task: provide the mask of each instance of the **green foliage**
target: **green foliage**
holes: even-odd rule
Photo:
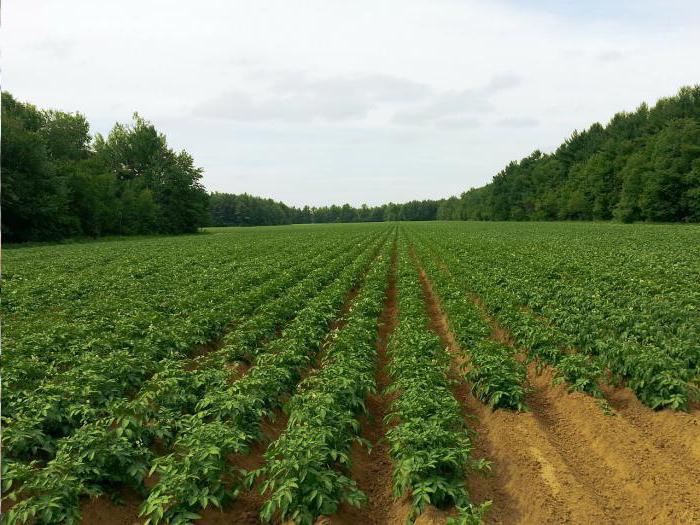
[[[89,134],[89,126],[84,116],[52,110],[38,110],[34,106],[16,101],[9,93],[2,93],[2,197],[3,217],[2,230],[6,240],[13,242],[55,240],[72,236],[117,234],[178,233],[194,232],[207,222],[208,197],[201,184],[202,170],[194,166],[193,158],[185,151],[175,152],[168,147],[164,135],[158,133],[152,124],[135,114],[133,127],[117,124],[106,139],[98,135],[93,142]]]
[[[116,433],[104,433],[102,429],[106,422],[98,421],[81,428],[78,432],[62,441],[54,458],[43,468],[29,475],[25,473],[19,494],[24,497],[6,513],[6,523],[26,523],[30,522],[71,524],[80,522],[79,501],[80,496],[96,496],[103,492],[103,486],[118,484],[136,487],[141,485],[146,474],[151,453]]]
[[[578,391],[588,393],[596,397],[602,397],[602,393],[598,385],[598,382],[602,375],[602,370],[596,361],[583,354],[576,353],[562,357],[557,363],[555,369],[555,375],[554,384],[567,383],[570,391]]]
[[[699,222],[698,205],[700,193],[700,86],[681,88],[676,96],[660,100],[651,110],[643,103],[634,113],[619,113],[604,127],[597,123],[581,133],[576,131],[552,154],[542,154],[539,150],[519,161],[508,164],[488,185],[465,192],[460,197],[441,201],[437,213],[437,219],[458,220],[468,219],[483,220],[607,220],[613,218],[623,221]]]
[[[197,519],[201,508],[224,505],[259,474],[267,498],[262,518],[309,523],[344,504],[362,505],[366,498],[349,475],[351,445],[356,441],[367,394],[374,391],[375,329],[386,283],[390,228],[379,225],[239,229],[189,237],[5,249],[3,293],[3,496],[13,504],[3,515],[3,523],[79,523],[81,505],[88,497],[106,496],[129,486],[147,496],[141,512],[149,522],[186,523]],[[514,357],[517,350],[539,366],[550,365],[556,382],[597,397],[608,376],[630,387],[641,401],[655,409],[685,409],[698,393],[700,309],[697,227],[663,225],[427,223],[401,226],[399,240],[399,324],[389,343],[392,406],[386,419],[395,495],[412,498],[414,520],[429,504],[458,510],[449,523],[479,523],[489,505],[472,505],[464,484],[465,474],[488,466],[471,458],[470,432],[452,391],[451,356],[429,325],[418,272],[407,252],[409,240],[440,301],[453,332],[468,361],[467,378],[479,399],[495,408],[523,408],[526,365]],[[286,431],[269,446],[264,467],[256,473],[244,472],[230,458],[266,438],[260,424],[284,406],[290,418]],[[352,288],[360,288],[336,329],[328,331]],[[490,318],[513,338],[505,344],[491,340]]]
[[[199,226],[264,225],[311,223],[445,220],[617,220],[622,221],[699,222],[700,214],[700,86],[684,87],[675,96],[660,100],[651,110],[643,103],[634,113],[617,113],[605,127],[596,122],[583,132],[576,131],[551,155],[535,150],[530,156],[510,163],[485,186],[468,190],[459,197],[354,208],[350,204],[299,208],[247,194],[206,193],[201,183],[202,171],[186,151],[174,152],[153,125],[135,113],[132,125],[117,123],[106,138],[98,135],[91,141],[85,116],[51,110],[39,110],[30,104],[18,102],[9,93],[2,94],[2,178],[3,236],[10,242],[55,240],[73,236],[88,236],[195,232]]]
[[[474,510],[473,518],[477,520],[478,511],[471,506],[464,479],[469,470],[486,468],[486,464],[471,460],[471,443],[458,403],[451,392],[447,373],[450,367],[450,357],[437,335],[427,328],[428,320],[417,271],[412,266],[406,252],[406,244],[402,238],[399,248],[399,265],[397,285],[399,293],[399,323],[389,341],[391,387],[387,393],[395,392],[396,396],[385,421],[392,426],[387,432],[391,456],[394,463],[393,480],[394,496],[398,498],[407,493],[412,497],[412,511],[407,521],[413,522],[429,504],[442,508],[453,505],[466,510]]]
[[[618,113],[606,126],[596,123],[583,132],[575,131],[552,155],[537,151],[519,161],[512,161],[485,186],[466,191],[461,196],[435,201],[413,201],[402,204],[389,203],[381,206],[354,208],[349,205],[299,209],[265,199],[243,195],[212,194],[211,199],[213,225],[235,225],[377,221],[452,220],[598,220],[684,222],[700,222],[700,150],[698,146],[700,129],[700,86],[682,88],[676,96],[660,100],[651,110],[643,103],[634,113]]]
[[[492,501],[486,501],[477,506],[472,504],[457,506],[457,516],[447,518],[446,525],[480,525],[484,523],[484,519],[492,504]]]
[[[525,410],[524,397],[526,392],[525,386],[527,379],[525,367],[513,357],[512,351],[503,345],[493,341],[480,341],[470,349],[470,356],[469,369],[466,375],[467,380],[471,385],[472,391],[476,397],[484,401],[492,408],[508,408],[519,410]]]
[[[447,267],[436,265],[430,252],[422,242],[413,246],[429,278],[434,292],[439,296],[441,307],[447,315],[449,327],[468,359],[465,365],[467,372],[466,377],[470,384],[474,395],[494,409],[501,408],[525,410],[524,399],[527,379],[525,366],[516,359],[513,350],[502,344],[489,339],[491,331],[483,314],[470,298],[468,282],[465,278],[459,279]]]
[[[18,102],[10,94],[2,92],[2,162],[2,231],[5,242],[31,239],[46,240],[76,233],[77,226],[70,212],[70,197],[66,183],[66,176],[58,171],[53,159],[61,153],[59,147],[55,153],[50,150],[45,135],[49,120],[48,115],[31,105]],[[81,115],[60,114],[62,120],[81,120]],[[59,117],[54,113],[54,120]]]
[[[321,338],[331,313],[380,242],[381,229],[340,231],[328,229],[311,234],[299,229],[294,243],[277,232],[204,236],[191,238],[16,249],[9,251],[3,306],[3,317],[18,316],[4,334],[3,393],[3,463],[10,466],[4,489],[25,502],[13,516],[14,521],[38,515],[51,499],[50,507],[59,522],[77,515],[79,499],[127,484],[127,479],[103,476],[100,470],[80,467],[99,442],[119,444],[103,448],[101,463],[108,471],[109,465],[124,464],[118,470],[125,472],[133,466],[152,468],[150,451],[154,444],[172,451],[154,464],[164,480],[150,501],[154,513],[185,520],[195,505],[180,500],[186,487],[202,487],[197,502],[214,486],[199,471],[227,473],[227,450],[244,450],[245,443],[260,436],[254,426],[222,428],[203,419],[208,410],[199,405],[227,390],[237,361],[250,360],[304,337]],[[258,417],[260,397],[255,395],[256,384],[284,386],[261,369],[238,399],[251,407],[246,414]],[[274,345],[265,344],[315,296],[318,312],[305,314],[287,338]],[[193,351],[219,336],[220,346],[198,357]],[[75,265],[92,269],[91,279],[85,280],[86,269],[77,275],[55,269]],[[37,254],[49,250],[60,252],[36,265]],[[187,466],[168,470],[181,456],[187,450]],[[216,502],[230,485],[230,480],[217,488]],[[291,379],[299,375],[288,375],[282,366],[273,369]],[[45,326],[47,317],[51,319],[51,330],[36,330]],[[67,477],[60,465],[69,465],[72,475]],[[233,321],[233,328],[223,336],[223,330]],[[225,451],[213,454],[212,445]],[[48,462],[51,468],[36,468]],[[122,301],[106,299],[118,295]],[[309,362],[305,357],[296,366]],[[340,275],[341,281],[329,287]]]
[[[655,409],[687,409],[689,402],[698,397],[697,383],[700,369],[700,306],[697,285],[700,272],[695,228],[615,225],[474,225],[467,229],[460,225],[428,224],[412,226],[411,233],[455,275],[465,275],[468,292],[481,297],[487,310],[512,337],[516,345],[524,350],[529,360],[553,367],[555,383],[565,382],[570,389],[602,398],[600,384],[608,370],[614,379],[628,385],[642,402]]]
[[[199,517],[194,510],[212,505],[220,507],[236,495],[238,489],[224,480],[236,478],[236,471],[229,461],[228,455],[247,451],[246,442],[252,438],[244,430],[238,429],[221,421],[205,423],[196,415],[183,419],[182,426],[186,429],[175,443],[176,453],[157,458],[152,464],[149,474],[158,473],[158,481],[149,493],[148,498],[142,506],[140,514],[146,517],[145,525],[163,522],[172,523],[187,523]]]
[[[356,417],[365,410],[364,403],[365,397],[375,390],[374,371],[377,317],[381,312],[389,265],[389,244],[382,255],[372,265],[359,293],[349,307],[341,328],[333,335],[324,355],[320,368],[301,382],[287,407],[289,418],[287,428],[281,436],[270,445],[265,455],[267,464],[252,475],[264,478],[261,491],[270,495],[262,508],[261,516],[264,521],[292,521],[300,525],[312,525],[318,516],[335,513],[342,501],[358,507],[365,502],[366,497],[347,474],[350,464],[349,454],[352,441],[361,439],[357,436],[360,427]]]
[[[232,194],[215,192],[210,194],[209,203],[212,226],[244,226],[290,224],[370,222],[435,220],[438,207],[438,201],[412,201],[401,204],[389,204],[372,207],[366,205],[356,208],[348,204],[317,207],[308,207],[298,208],[279,202],[246,194]]]
[[[206,391],[197,403],[193,417],[181,421],[179,435],[175,443],[174,453],[160,458],[153,468],[158,480],[141,508],[141,513],[150,523],[183,520],[198,509],[220,502],[219,496],[226,479],[232,479],[233,492],[243,481],[243,472],[232,472],[227,456],[246,450],[250,444],[262,438],[260,425],[263,418],[271,418],[282,403],[282,397],[291,393],[299,381],[302,370],[306,369],[324,341],[329,324],[338,314],[345,295],[359,282],[364,271],[380,246],[374,242],[352,261],[348,261],[334,282],[305,304],[294,319],[282,332],[279,337],[268,342],[263,350],[257,350],[255,364],[245,376],[223,388]],[[209,499],[211,486],[216,486],[215,500]],[[232,439],[220,440],[225,431]]]

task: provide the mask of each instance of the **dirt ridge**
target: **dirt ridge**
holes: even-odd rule
[[[651,410],[634,405],[628,409],[617,403],[617,408],[628,412],[623,417],[605,415],[593,398],[579,393],[569,394],[564,385],[551,386],[551,369],[537,375],[532,364],[527,372],[533,388],[526,400],[532,412],[522,413],[490,410],[472,396],[463,380],[458,391],[465,410],[479,417],[472,425],[477,432],[475,439],[475,456],[492,460],[491,476],[472,475],[467,484],[476,503],[489,499],[494,502],[486,521],[497,523],[697,523],[700,519],[700,480],[690,458],[681,447],[670,446],[671,453],[659,448],[639,426],[654,420],[654,428],[662,425],[664,417],[654,418]],[[426,273],[420,268],[434,324],[453,355],[457,367],[464,362],[464,353],[457,345]],[[692,415],[684,415],[685,438],[689,438],[696,426]],[[501,329],[497,331],[504,341],[513,340]]]

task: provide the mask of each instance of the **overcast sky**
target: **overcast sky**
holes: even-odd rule
[[[115,121],[127,122],[136,110],[166,134],[172,147],[187,149],[205,170],[204,183],[209,190],[265,195],[293,204],[370,203],[450,196],[485,183],[510,160],[521,158],[537,148],[549,152],[573,131],[610,118],[614,113],[673,94],[683,85],[700,83],[700,2],[696,0],[538,0],[534,1],[400,0],[249,0],[119,0],[5,0],[2,4],[2,54],[3,88],[40,106],[84,113],[95,132],[107,133]]]

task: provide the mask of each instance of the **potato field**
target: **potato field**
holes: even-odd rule
[[[506,223],[432,222],[317,225],[213,229],[198,235],[5,248],[3,265],[2,458],[3,524],[60,524],[362,524],[593,523],[597,524],[700,523],[700,227],[579,223]]]

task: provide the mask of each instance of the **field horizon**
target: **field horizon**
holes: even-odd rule
[[[296,224],[221,226],[203,226],[196,232],[188,234],[179,234],[117,235],[98,237],[81,236],[49,241],[32,241],[3,243],[3,249],[9,250],[47,246],[57,246],[77,244],[85,244],[105,242],[135,241],[182,237],[186,238],[212,234],[260,229],[288,228],[329,227],[340,225],[368,225],[377,224],[377,221],[363,221],[359,222],[306,223]],[[458,221],[449,220],[403,221],[382,221],[383,224],[398,225],[403,222],[411,224],[423,224],[428,223],[443,224],[459,223],[500,224],[544,225],[553,225],[557,224],[566,225],[606,225],[612,227],[659,227],[670,226],[684,228],[700,228],[699,223],[657,222],[642,221],[634,223],[624,223],[601,220],[597,221],[583,220],[539,221],[535,220],[521,221],[482,221],[475,219],[467,219]]]

